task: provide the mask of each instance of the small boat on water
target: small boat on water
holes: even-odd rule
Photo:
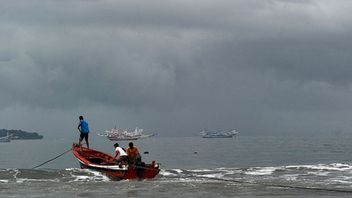
[[[200,133],[203,138],[231,138],[238,134],[239,132],[235,129],[230,129],[232,130],[224,131],[219,131],[211,132],[204,130]]]
[[[234,135],[227,134],[213,133],[208,133],[204,135],[203,134],[203,138],[232,138],[233,136]]]
[[[72,149],[73,154],[78,160],[82,169],[89,169],[96,170],[101,172],[110,178],[114,180],[131,179],[150,179],[155,177],[159,173],[160,169],[159,164],[155,163],[155,161],[149,164],[144,164],[143,162],[140,166],[125,164],[116,164],[114,161],[114,157],[108,154],[92,149],[84,147],[80,147],[79,145],[74,143]]]
[[[8,132],[7,135],[2,137],[0,137],[0,142],[10,142],[11,140],[12,135],[8,135],[10,134]]]
[[[156,134],[146,134],[148,135],[143,134],[143,129],[138,129],[137,127],[134,131],[130,131],[118,129],[116,127],[110,130],[105,130],[105,134],[98,134],[98,135],[107,137],[109,140],[114,141],[123,141],[136,140],[141,138],[145,138],[154,136]]]

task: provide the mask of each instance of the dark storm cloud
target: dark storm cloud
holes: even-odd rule
[[[0,88],[2,95],[0,106],[9,116],[8,120],[20,114],[22,108],[25,115],[35,112],[28,124],[33,123],[49,113],[54,113],[53,117],[82,112],[95,117],[95,124],[102,128],[110,121],[123,120],[127,126],[136,123],[167,133],[180,131],[193,132],[203,128],[215,129],[236,127],[248,132],[284,132],[286,128],[294,128],[300,131],[330,130],[339,127],[348,129],[347,118],[352,107],[349,102],[352,97],[350,89],[352,71],[349,66],[352,46],[350,33],[351,29],[349,9],[352,5],[349,1],[307,0],[294,1],[284,0],[203,1],[199,2],[185,1],[84,1],[18,1],[0,1]]]
[[[349,85],[351,82],[350,74],[352,73],[352,67],[349,66],[352,61],[350,54],[352,53],[351,48],[352,44],[350,35],[322,35],[317,34],[312,37],[312,35],[300,38],[265,38],[245,40],[239,42],[231,40],[219,43],[211,48],[206,48],[210,51],[204,56],[211,60],[206,60],[215,64],[220,61],[229,68],[243,67],[244,68],[253,68],[258,71],[265,72],[265,71],[277,74],[277,77],[283,80],[295,80],[303,82],[316,81],[322,81],[334,84]]]

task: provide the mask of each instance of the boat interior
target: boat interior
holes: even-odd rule
[[[90,162],[95,164],[108,165],[116,165],[115,161],[114,163],[114,158],[111,156],[107,155],[103,153],[93,151],[89,150],[82,150],[77,152],[84,158]]]

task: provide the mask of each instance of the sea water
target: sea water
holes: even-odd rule
[[[134,180],[112,181],[101,173],[94,171],[80,169],[78,162],[70,152],[36,169],[32,168],[69,150],[75,140],[67,139],[18,140],[0,144],[0,197],[166,197],[253,197],[257,196],[266,197],[352,197],[352,137],[339,135],[332,136],[247,136],[240,134],[235,138],[218,138],[208,139],[197,136],[187,137],[153,137],[133,141],[142,154],[143,161],[148,162],[154,160],[161,165],[161,172],[155,179],[138,181]],[[90,137],[90,144],[92,148],[113,154],[113,142],[105,138],[92,133]],[[127,147],[128,142],[119,142],[121,146]]]

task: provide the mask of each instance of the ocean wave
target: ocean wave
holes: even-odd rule
[[[170,171],[164,170],[162,170],[158,173],[161,175],[166,177],[171,176],[176,176],[179,174]]]
[[[281,167],[253,167],[255,168],[250,168],[243,172],[244,174],[251,175],[269,175],[273,174],[276,170],[283,168]]]
[[[344,163],[333,163],[329,164],[296,165],[282,166],[259,167],[239,168],[233,167],[229,168],[199,169],[186,169],[177,171],[173,169],[163,171],[161,175],[163,180],[172,180],[173,182],[178,181],[182,182],[186,179],[195,182],[215,182],[234,183],[248,185],[260,185],[284,188],[285,186],[289,188],[298,188],[305,189],[303,188],[323,190],[326,189],[340,191],[352,191],[352,165]],[[183,178],[183,180],[177,179],[178,178]]]
[[[313,170],[324,170],[341,171],[352,170],[352,165],[344,163],[332,163],[330,164],[325,164],[307,165],[297,165],[285,166],[285,168],[290,168],[301,169],[303,168]]]
[[[22,169],[1,169],[0,172],[1,172],[0,179],[0,183],[22,183],[45,182],[55,182],[53,183],[62,182],[92,182],[90,181],[97,182],[103,182],[110,181],[108,177],[103,174],[99,172],[85,169],[69,168],[62,170],[44,170]]]
[[[92,170],[86,169],[66,169],[67,173],[71,176],[69,181],[67,182],[106,182],[111,180],[105,175],[100,172]]]
[[[241,167],[230,167],[194,169],[161,169],[160,174],[152,181],[159,182],[193,182],[197,183],[202,182],[222,182],[227,183],[232,182],[248,184],[266,184],[268,183],[282,186],[283,185],[333,187],[343,187],[352,190],[352,164],[342,163],[333,163],[329,164],[296,165],[280,166],[258,167],[239,168]],[[68,168],[60,170],[52,170],[12,169],[0,169],[0,183],[4,184],[11,183],[44,183],[46,182],[57,183],[61,182],[66,183],[105,182],[112,182],[108,177],[100,172],[86,169],[72,168]]]

